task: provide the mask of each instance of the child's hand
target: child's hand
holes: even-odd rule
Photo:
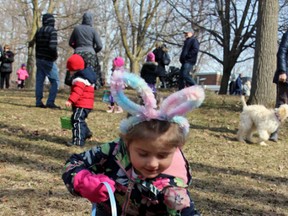
[[[104,184],[101,183],[106,182],[111,186],[111,187],[114,193],[115,189],[115,182],[108,177],[102,174],[98,174],[96,175],[91,173],[87,170],[81,170],[74,178],[74,189],[81,194],[82,197],[86,198],[92,202],[96,203],[100,203],[105,201],[109,199],[109,195],[107,189]]]
[[[66,101],[66,104],[65,102],[66,107],[71,107],[72,103],[70,101]]]

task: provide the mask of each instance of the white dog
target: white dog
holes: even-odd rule
[[[271,133],[275,132],[280,125],[288,116],[288,105],[286,104],[281,105],[278,109],[268,109],[262,105],[251,105],[247,106],[244,96],[241,96],[241,100],[243,105],[243,110],[240,116],[239,129],[238,127],[237,137],[238,141],[243,142],[247,141],[252,142],[252,138],[253,134],[257,131],[260,139],[260,145],[268,145],[264,142],[270,138]]]

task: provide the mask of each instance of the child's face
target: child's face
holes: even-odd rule
[[[146,178],[154,178],[167,169],[171,165],[174,154],[177,148],[168,146],[162,141],[161,136],[154,140],[135,140],[130,143],[128,148],[130,156],[130,160],[137,174],[138,174]]]

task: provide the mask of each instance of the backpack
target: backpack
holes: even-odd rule
[[[169,54],[166,52],[164,52],[163,55],[162,60],[164,65],[169,65],[171,61]]]

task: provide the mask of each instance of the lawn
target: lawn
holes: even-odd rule
[[[288,128],[288,122],[281,126],[280,133],[280,139],[278,143],[268,142],[268,146],[262,146],[255,144],[242,144],[235,140],[239,115],[242,109],[239,97],[233,96],[220,96],[208,91],[205,100],[201,107],[187,115],[191,126],[189,138],[184,148],[184,152],[192,168],[193,182],[190,188],[191,194],[199,211],[204,215],[257,215],[261,216],[288,215],[288,136],[286,132]],[[44,109],[34,107],[35,102],[33,90],[0,90],[0,216],[21,215],[38,215],[57,216],[90,215],[91,205],[86,199],[74,197],[68,193],[61,179],[62,168],[66,160],[71,154],[80,152],[93,146],[113,139],[118,136],[118,125],[120,120],[125,117],[127,113],[117,114],[106,113],[107,105],[101,102],[102,89],[95,94],[95,109],[89,116],[88,123],[94,134],[93,138],[87,142],[84,148],[74,147],[68,147],[64,144],[71,139],[71,132],[60,128],[60,116],[70,115],[70,111],[64,109],[60,110]],[[57,96],[56,104],[63,107],[68,96],[67,91],[61,91]],[[130,95],[135,94],[129,90]],[[163,94],[169,94],[166,90]]]

